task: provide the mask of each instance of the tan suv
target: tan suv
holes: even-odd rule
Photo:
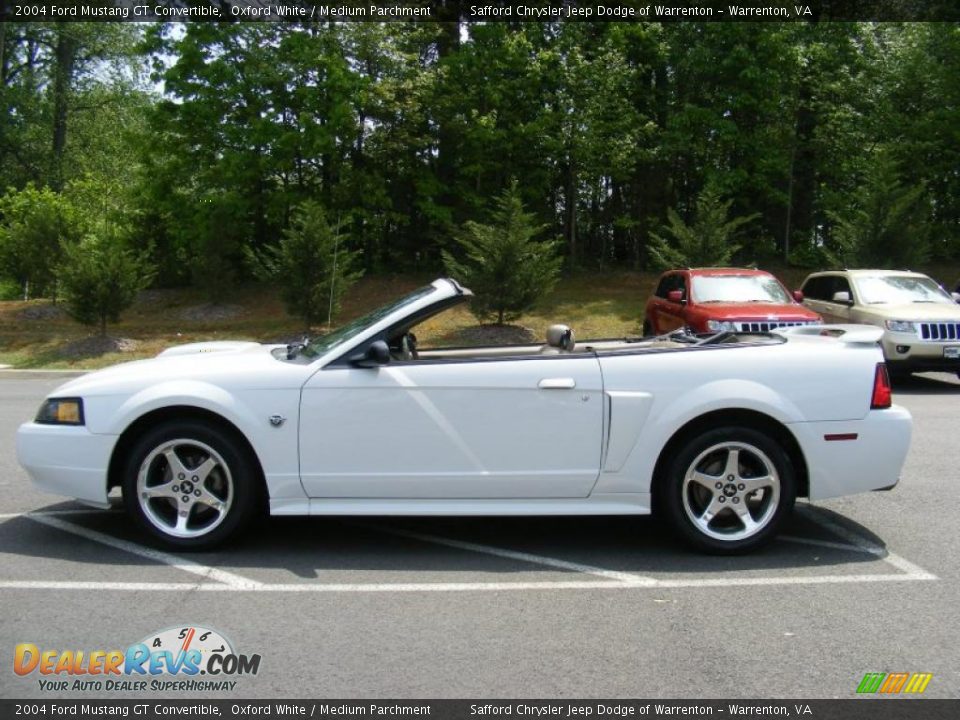
[[[916,272],[885,270],[844,270],[809,274],[802,287],[803,304],[821,315],[826,323],[858,323],[875,325],[884,329],[881,345],[891,373],[903,375],[913,372],[940,371],[960,373],[960,307],[949,293],[928,276]]]

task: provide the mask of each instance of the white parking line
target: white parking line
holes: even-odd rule
[[[47,514],[28,513],[23,516],[37,522],[114,548],[126,552],[181,570],[201,576],[206,579],[221,583],[234,589],[251,589],[263,583],[179,557],[175,555],[116,538],[97,531],[82,527]]]
[[[95,508],[78,508],[74,509],[59,509],[40,511],[32,511],[13,513],[0,513],[0,520],[5,520],[28,516],[35,516],[40,515],[44,516],[63,515],[71,515],[118,512],[114,510],[103,510]]]
[[[878,556],[884,561],[915,579],[936,580],[936,576],[904,558],[865,538],[834,521],[823,516],[810,506],[800,506],[799,511],[810,520],[836,535],[847,540],[865,552]]]
[[[43,589],[81,591],[85,590],[96,591],[109,590],[142,592],[147,591],[204,591],[298,593],[369,593],[392,592],[490,592],[552,590],[613,590],[706,588],[840,584],[855,584],[879,582],[911,582],[935,579],[931,577],[919,577],[897,574],[831,575],[799,577],[769,577],[655,580],[650,583],[639,583],[601,580],[591,581],[446,582],[434,583],[301,583],[257,584],[244,587],[233,586],[220,583],[158,583],[59,581],[0,581],[0,589]]]
[[[0,519],[27,517],[39,523],[200,576],[202,580],[196,583],[175,583],[0,580],[0,589],[101,590],[144,592],[228,591],[297,593],[308,592],[334,593],[425,592],[494,592],[524,590],[567,590],[708,588],[762,586],[781,586],[923,581],[936,580],[936,576],[811,510],[802,510],[811,521],[848,540],[850,544],[788,536],[782,539],[792,542],[870,554],[889,563],[901,572],[890,574],[700,578],[660,579],[491,546],[405,530],[358,523],[353,524],[382,532],[458,549],[506,558],[603,578],[598,580],[526,581],[508,582],[371,583],[264,583],[107,535],[55,517],[101,511],[79,509],[0,514]]]
[[[780,535],[777,539],[784,542],[833,549],[850,552],[863,553],[874,555],[881,555],[866,549],[861,546],[845,543],[792,536]]]
[[[651,585],[657,582],[654,578],[624,572],[609,570],[589,565],[486,545],[458,540],[396,528],[387,528],[364,523],[349,523],[357,526],[367,528],[375,531],[418,540],[425,542],[483,554],[506,558],[543,566],[606,578],[635,586]]]
[[[204,587],[198,583],[162,583],[140,582],[111,582],[89,581],[46,581],[28,580],[20,581],[12,580],[10,581],[0,581],[0,589],[40,589],[76,591],[81,590],[108,590],[142,592],[167,591],[193,591]],[[229,586],[217,583],[208,585],[212,588],[227,589],[234,589]]]

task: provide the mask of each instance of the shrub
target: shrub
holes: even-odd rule
[[[86,236],[79,242],[63,246],[64,259],[58,269],[57,276],[60,282],[67,311],[75,319],[84,325],[99,326],[100,335],[105,337],[107,322],[117,322],[121,313],[133,303],[138,293],[150,283],[153,277],[153,271],[145,255],[135,253],[128,248],[115,230],[107,227]]]

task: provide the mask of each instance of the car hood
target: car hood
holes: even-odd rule
[[[273,351],[282,345],[265,345],[253,342],[230,342],[193,343],[169,348],[154,358],[118,364],[78,377],[57,388],[54,395],[114,395],[131,393],[147,386],[169,381],[196,381],[237,388],[269,388],[298,387],[316,368],[304,364],[287,362],[274,356]]]
[[[820,319],[816,313],[798,304],[786,304],[751,302],[742,303],[714,303],[696,304],[697,310],[719,320],[754,320],[758,321],[775,320],[815,321]]]
[[[906,304],[862,305],[856,309],[863,315],[881,322],[887,319],[909,321],[947,321],[960,322],[960,305],[943,303],[910,303]]]
[[[246,350],[250,350],[254,348],[263,347],[261,344],[250,341],[212,341],[210,342],[203,342],[191,343],[174,346],[165,350],[158,354],[158,357],[165,357],[198,354],[213,352],[224,352]]]

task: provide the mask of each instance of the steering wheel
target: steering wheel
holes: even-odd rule
[[[406,332],[401,338],[401,353],[403,361],[418,360],[417,341],[415,334],[411,332]]]

